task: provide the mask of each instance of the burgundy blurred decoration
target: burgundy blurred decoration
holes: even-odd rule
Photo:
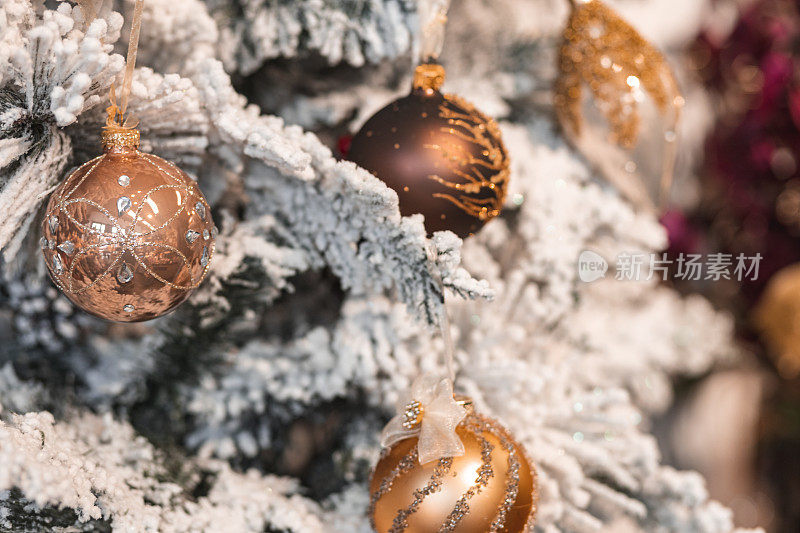
[[[772,275],[786,265],[800,261],[800,179],[798,173],[800,158],[800,61],[796,53],[800,40],[800,18],[797,2],[786,0],[762,0],[750,6],[744,13],[736,29],[725,42],[718,43],[705,36],[699,40],[695,53],[698,66],[710,89],[718,94],[721,108],[717,128],[707,143],[707,181],[704,185],[702,204],[693,222],[710,226],[709,247],[721,251],[752,256],[759,252],[763,257],[758,280],[744,282],[741,289],[748,303],[757,298]]]
[[[800,263],[800,76],[800,0],[758,0],[746,8],[735,30],[723,43],[706,36],[698,41],[694,55],[699,71],[719,103],[717,127],[708,140],[705,178],[699,208],[687,217],[690,228],[703,228],[701,239],[707,249],[750,256],[760,253],[762,257],[758,279],[742,281],[725,297],[714,301],[734,311],[740,320],[742,338],[747,344],[755,340],[751,327],[752,310],[773,275],[788,265]],[[762,406],[759,442],[759,463],[761,475],[771,488],[775,515],[770,531],[796,531],[800,518],[800,456],[796,453],[800,440],[800,382],[776,371],[773,390],[768,393]],[[671,243],[678,253],[693,230],[673,220],[665,222],[670,231]],[[720,294],[720,283],[707,289],[712,300]],[[785,321],[780,311],[766,319]],[[764,324],[762,319],[760,328],[773,327],[779,324]],[[778,363],[770,365],[775,371]]]
[[[337,149],[341,158],[347,159],[349,155],[350,150],[353,138],[352,135],[347,134],[339,137],[337,141]]]
[[[685,213],[679,210],[671,209],[663,213],[660,218],[660,222],[666,229],[669,241],[669,248],[672,253],[676,255],[682,253],[687,254],[696,253],[700,250],[703,237],[700,230],[694,226]]]

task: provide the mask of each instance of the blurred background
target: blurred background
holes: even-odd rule
[[[679,384],[676,405],[660,420],[658,434],[668,460],[678,467],[699,469],[707,478],[711,495],[732,508],[739,526],[762,526],[769,531],[800,532],[800,172],[800,58],[800,2],[793,0],[758,0],[726,4],[693,41],[682,59],[706,90],[715,119],[703,144],[704,152],[692,180],[678,179],[673,190],[671,206],[662,219],[669,231],[671,260],[683,254],[762,254],[757,280],[682,281],[673,275],[668,283],[684,293],[699,293],[735,317],[738,340],[749,355],[742,364],[706,378]]]

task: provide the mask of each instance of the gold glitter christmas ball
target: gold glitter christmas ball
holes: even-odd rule
[[[195,182],[171,162],[138,150],[139,133],[135,130],[104,131],[104,154],[86,163],[69,175],[51,196],[44,217],[41,245],[51,277],[68,298],[88,313],[110,320],[126,322],[149,320],[169,312],[186,299],[207,273],[214,250],[216,231],[208,204]]]
[[[425,226],[429,234],[441,230],[450,230],[463,238],[477,231],[488,221],[500,213],[506,195],[509,176],[509,159],[496,123],[460,97],[438,91],[444,79],[444,69],[439,65],[426,64],[417,67],[413,89],[410,94],[391,103],[371,117],[354,137],[348,153],[349,159],[372,173],[398,194],[400,212],[405,216],[420,213],[425,216]]]
[[[408,438],[385,450],[374,471],[370,484],[370,515],[374,529],[379,533],[423,533],[438,532],[477,533],[496,532],[513,533],[529,531],[533,526],[537,501],[536,474],[525,454],[524,450],[504,428],[492,419],[470,412],[456,429],[465,449],[465,455],[458,457],[446,458],[420,465],[417,454],[417,437]]]

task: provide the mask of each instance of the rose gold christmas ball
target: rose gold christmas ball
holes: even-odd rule
[[[417,437],[408,438],[385,450],[374,471],[370,484],[370,514],[374,529],[379,533],[427,533],[441,531],[464,533],[481,533],[492,532],[517,533],[532,530],[537,502],[536,473],[527,459],[524,450],[504,428],[492,419],[470,412],[456,430],[465,447],[465,453],[462,457],[447,458],[420,465],[417,456]]]
[[[110,320],[128,322],[149,320],[168,313],[185,300],[206,276],[213,253],[216,231],[208,204],[195,182],[171,162],[138,150],[138,130],[104,132],[105,153],[86,163],[69,175],[51,196],[45,214],[41,243],[46,263],[53,280],[69,299],[88,313]]]

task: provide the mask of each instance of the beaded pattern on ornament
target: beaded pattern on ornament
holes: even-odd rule
[[[113,242],[96,244],[77,250],[72,242],[68,240],[62,243],[48,242],[43,238],[42,247],[52,250],[58,249],[68,256],[74,256],[67,271],[66,281],[62,280],[64,269],[60,256],[56,251],[51,259],[51,266],[57,286],[65,293],[79,294],[91,288],[108,276],[120,262],[125,252],[130,252],[145,272],[162,283],[178,290],[191,290],[198,287],[207,274],[214,251],[214,244],[204,247],[201,258],[202,274],[196,278],[192,274],[187,257],[177,248],[164,243],[142,240],[148,236],[167,227],[196,199],[194,209],[202,220],[206,219],[207,206],[182,180],[174,175],[175,165],[168,161],[169,169],[152,159],[147,153],[139,152],[142,158],[171,179],[175,184],[160,185],[149,190],[144,196],[134,215],[133,220],[127,228],[122,226],[119,219],[102,206],[88,198],[70,198],[82,183],[88,178],[103,159],[105,154],[83,164],[77,172],[89,165],[93,165],[67,193],[60,196],[54,213],[48,213],[47,222],[54,235],[60,223],[58,217],[61,213],[83,231],[95,234],[105,234],[78,221],[65,208],[70,205],[84,203],[97,209],[112,222],[112,234],[116,237]],[[161,225],[146,232],[134,232],[146,201],[153,193],[166,189],[173,189],[185,192],[187,199],[171,217]],[[168,250],[178,255],[189,272],[190,284],[182,285],[166,280],[151,269],[137,252],[149,247]],[[96,278],[82,288],[73,288],[73,273],[78,258],[97,250],[112,246],[118,247],[118,251],[110,265]],[[117,278],[120,283],[128,283],[134,274],[129,265],[123,261],[117,270]],[[118,212],[123,213],[130,207],[130,199],[126,196],[120,196],[117,201]],[[191,245],[201,234],[191,230],[184,236]],[[124,175],[119,178],[121,186],[127,186],[129,178]],[[216,237],[217,231],[214,227],[205,239]]]

